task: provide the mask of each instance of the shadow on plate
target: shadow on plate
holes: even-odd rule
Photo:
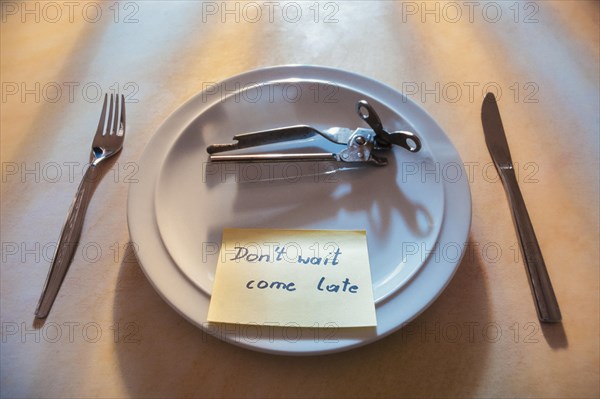
[[[277,226],[280,221],[285,221],[285,228],[304,228],[312,226],[339,213],[347,213],[350,217],[356,212],[365,213],[368,218],[369,231],[381,240],[389,234],[392,215],[397,212],[415,237],[427,237],[437,227],[432,213],[438,211],[414,201],[405,194],[406,187],[413,188],[420,176],[404,176],[408,173],[401,169],[406,161],[417,170],[435,170],[437,162],[425,152],[415,155],[398,148],[384,156],[390,161],[384,168],[365,164],[354,164],[325,161],[307,162],[207,163],[206,147],[213,140],[224,143],[232,141],[227,136],[217,139],[207,138],[214,127],[225,123],[227,115],[222,106],[213,106],[186,128],[185,139],[178,140],[169,159],[173,166],[204,153],[202,165],[198,161],[197,170],[202,172],[190,184],[205,185],[210,191],[227,189],[221,192],[236,196],[231,208],[241,219],[246,215],[259,212],[265,216],[265,225]],[[339,152],[344,148],[320,138],[298,143],[291,148],[276,144],[240,150],[247,153],[288,153],[292,152],[307,153]],[[208,241],[219,242],[224,226],[218,224],[208,226]],[[409,180],[399,184],[399,179]],[[233,185],[235,190],[228,189]]]
[[[235,184],[236,189],[233,210],[240,215],[246,213],[258,213],[264,215],[263,224],[269,226],[276,226],[285,220],[285,228],[306,228],[306,226],[317,226],[320,221],[331,219],[333,215],[343,214],[348,218],[360,213],[366,215],[369,234],[379,240],[384,240],[389,236],[394,213],[398,214],[414,237],[428,237],[437,226],[430,210],[426,206],[407,197],[398,181],[398,160],[392,158],[386,167],[378,167],[367,165],[356,166],[331,162],[248,163],[244,164],[219,164],[205,169],[204,182],[211,190],[221,185]],[[219,242],[224,227],[232,226],[216,224],[208,226],[208,237],[210,242]],[[229,181],[223,180],[227,173],[217,170],[229,168]],[[268,176],[268,179],[256,180],[253,176]],[[366,226],[362,220],[357,220],[357,226]],[[434,161],[421,160],[425,163]]]

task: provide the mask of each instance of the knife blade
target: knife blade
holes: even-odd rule
[[[487,93],[482,106],[482,121],[486,144],[502,182],[510,205],[514,224],[518,235],[526,269],[539,320],[543,322],[560,322],[562,318],[560,310],[540,248],[517,181],[506,137],[496,99],[493,93]]]

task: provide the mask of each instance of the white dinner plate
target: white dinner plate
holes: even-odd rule
[[[451,278],[461,259],[470,224],[471,208],[469,188],[460,157],[444,133],[425,111],[398,92],[380,83],[358,75],[330,68],[307,66],[282,66],[251,71],[210,86],[184,104],[163,123],[148,145],[140,161],[140,183],[131,187],[128,202],[129,228],[142,268],[158,292],[177,310],[189,320],[219,337],[252,349],[287,354],[310,354],[336,351],[368,343],[397,329],[423,311],[439,294]],[[343,329],[330,325],[310,329],[291,326],[208,325],[206,319],[222,231],[225,227],[366,230],[378,325],[369,329]],[[234,134],[307,123],[319,130],[334,126],[353,128],[366,126],[355,113],[356,101],[366,99],[376,109],[387,131],[410,130],[421,138],[423,148],[415,154],[398,147],[385,156],[390,160],[386,167],[341,165],[332,163],[207,164],[206,145],[230,142]],[[344,148],[319,138],[272,145],[244,151],[249,152],[340,151]]]

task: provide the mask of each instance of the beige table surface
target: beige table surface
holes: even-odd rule
[[[564,397],[599,397],[599,2],[574,1],[534,2],[291,2],[240,2],[148,1],[47,3],[2,2],[1,49],[2,264],[1,269],[1,397]],[[135,182],[136,163],[156,129],[170,113],[207,85],[253,68],[292,63],[326,65],[364,74],[405,92],[434,117],[453,141],[470,173],[472,198],[471,247],[450,284],[437,301],[407,327],[371,345],[338,354],[301,358],[269,355],[242,349],[206,335],[177,314],[152,288],[130,250],[126,216],[128,187]],[[129,96],[127,139],[122,154],[98,186],[89,208],[80,246],[47,323],[35,326],[33,312],[49,266],[53,247],[85,165],[100,106],[98,94],[118,88]],[[560,325],[541,326],[537,320],[507,201],[485,145],[480,118],[481,102],[487,88],[501,92],[500,106],[522,188],[565,320]]]

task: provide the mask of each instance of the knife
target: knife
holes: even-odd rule
[[[562,317],[554,291],[524,201],[518,185],[507,141],[494,93],[487,93],[482,106],[482,121],[486,144],[502,182],[512,211],[513,221],[519,237],[521,252],[522,252],[531,289],[534,299],[539,320],[543,322],[560,322]]]

